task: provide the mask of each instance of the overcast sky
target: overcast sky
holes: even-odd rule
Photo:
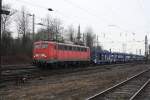
[[[26,8],[31,14],[34,13],[36,17],[36,20],[37,24],[40,20],[40,18],[42,18],[49,14],[53,17],[56,17],[61,19],[64,25],[64,27],[66,27],[71,24],[75,27],[77,27],[80,23],[81,27],[81,32],[83,32],[84,31],[86,27],[92,27],[95,34],[99,35],[99,41],[103,48],[109,50],[111,47],[112,51],[119,51],[121,52],[126,49],[127,53],[128,52],[136,53],[136,50],[142,49],[143,54],[144,52],[144,41],[143,41],[146,34],[148,35],[150,42],[150,0],[3,0],[4,4],[9,3],[13,9],[19,9],[23,6],[27,7]],[[51,8],[55,11],[51,12],[48,12],[47,8]]]

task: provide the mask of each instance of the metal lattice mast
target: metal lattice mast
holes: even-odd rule
[[[148,53],[148,43],[147,34],[145,37],[145,57]]]
[[[145,55],[147,61],[148,58],[148,39],[146,34],[145,39]]]
[[[2,49],[2,42],[1,37],[2,39],[1,35],[2,37],[1,33],[1,29],[2,23],[1,22],[2,18],[2,14],[9,15],[10,11],[3,10],[2,7],[2,0],[0,0],[0,80],[1,78],[1,63]]]

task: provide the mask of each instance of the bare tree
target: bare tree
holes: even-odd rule
[[[59,34],[62,33],[63,29],[62,23],[60,19],[56,18],[51,18],[49,15],[45,18],[47,19],[42,23],[46,23],[46,25],[45,25],[47,28],[48,39],[53,39],[51,40],[59,39],[57,38],[61,35]]]
[[[32,40],[30,38],[30,33],[29,20],[29,16],[27,15],[28,13],[24,7],[22,7],[21,12],[18,13],[16,21],[18,34],[18,39],[22,40],[20,41],[21,43],[20,42],[21,45],[19,47],[20,52],[24,54],[27,54],[31,56],[32,52]],[[22,37],[19,37],[19,35],[22,35]]]
[[[68,31],[69,40],[72,42],[74,42],[74,37],[75,31],[73,25],[69,25],[71,26],[68,26],[67,33]]]
[[[150,43],[149,45],[149,58],[150,56]]]
[[[93,33],[93,32],[92,28],[89,27],[87,28],[85,34],[86,32],[86,45],[91,48],[94,46],[95,36]]]
[[[78,42],[80,42],[81,37],[80,26],[79,24],[78,28],[77,39]]]
[[[43,28],[41,28],[37,30],[37,34],[35,36],[35,41],[44,40],[46,40],[48,36],[47,37],[48,33],[47,35],[47,30]]]
[[[17,26],[18,36],[20,35],[18,34],[23,34],[21,35],[26,36],[29,32],[30,34],[29,21],[29,17],[28,19],[29,15],[28,17],[27,12],[25,8],[23,7],[22,6],[21,13],[18,14],[16,21]]]

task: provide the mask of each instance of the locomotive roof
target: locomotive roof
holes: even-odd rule
[[[34,43],[34,44],[43,43],[53,43],[65,45],[72,46],[76,46],[81,47],[88,48],[90,47],[84,46],[73,44],[63,43],[52,41],[37,41],[35,42]]]

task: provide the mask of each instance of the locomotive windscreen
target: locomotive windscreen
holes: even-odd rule
[[[40,48],[45,49],[43,48],[48,48],[48,43],[43,43],[39,44],[35,44],[34,46],[34,49],[39,49]]]

